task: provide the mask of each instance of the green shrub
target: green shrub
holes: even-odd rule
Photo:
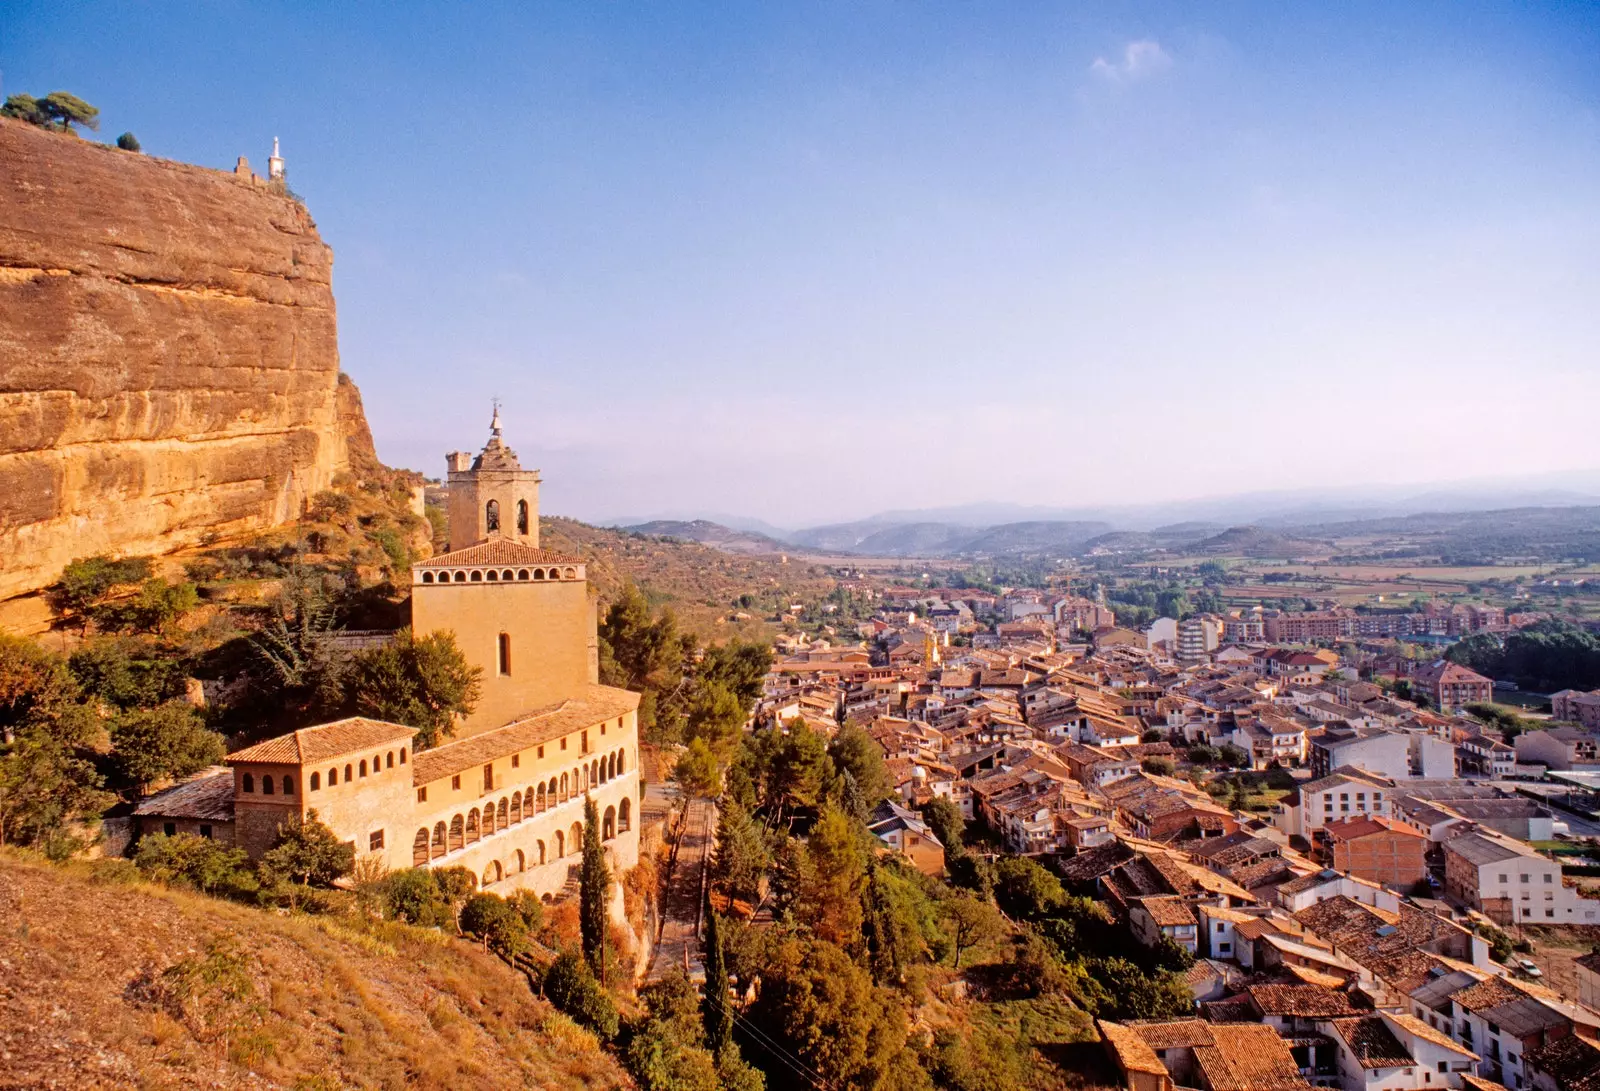
[[[167,835],[157,834],[140,838],[133,862],[151,880],[171,885],[187,885],[206,893],[237,897],[255,895],[258,885],[244,850],[228,846],[212,839],[186,834]]]
[[[480,939],[495,952],[509,958],[521,953],[527,946],[527,925],[521,913],[504,899],[493,893],[478,893],[469,898],[462,909],[459,918],[461,930]]]
[[[542,987],[545,997],[558,1009],[607,1040],[615,1038],[621,1024],[615,1006],[580,954],[569,951],[559,956],[545,972]]]
[[[391,872],[383,881],[382,894],[386,917],[425,927],[450,927],[454,922],[454,913],[450,901],[440,887],[433,872],[425,868],[413,868]]]

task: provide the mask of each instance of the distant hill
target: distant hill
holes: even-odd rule
[[[658,520],[627,527],[628,531],[704,544],[725,552],[753,555],[781,553],[843,554],[892,558],[1035,557],[1105,553],[1193,552],[1266,558],[1294,558],[1335,554],[1347,556],[1438,556],[1462,562],[1503,558],[1600,558],[1600,505],[1381,515],[1341,513],[1326,521],[1304,512],[1300,521],[1263,520],[1232,525],[1193,519],[1140,531],[1107,519],[1037,519],[978,525],[955,519],[899,518],[886,514],[859,521],[806,528],[777,537],[705,520]]]
[[[1462,563],[1520,557],[1556,560],[1571,558],[1600,559],[1600,506],[1528,507],[1484,511],[1440,512],[1299,526],[1284,532],[1339,541],[1341,548],[1353,553],[1433,554]]]
[[[692,521],[656,520],[620,528],[633,533],[673,538],[696,542],[734,553],[780,553],[791,547],[765,534],[738,530],[707,520],[701,519]]]
[[[1253,526],[1231,528],[1196,543],[1194,548],[1201,552],[1222,555],[1238,555],[1257,558],[1290,558],[1328,554],[1332,543],[1301,539]]]
[[[965,539],[960,552],[996,554],[1054,553],[1065,554],[1081,551],[1087,542],[1112,530],[1111,525],[1103,522],[1081,521],[1030,521],[1003,524],[989,528]]]
[[[0,965],[6,969],[0,995],[0,1085],[11,1087],[291,1088],[402,1087],[440,1090],[463,1087],[621,1088],[635,1085],[614,1060],[532,992],[526,978],[474,944],[422,929],[336,917],[280,916],[273,912],[127,880],[125,860],[50,866],[0,851]],[[194,987],[185,1004],[161,989],[187,981]]]
[[[774,615],[790,601],[821,598],[833,588],[835,581],[824,568],[768,553],[739,553],[673,536],[650,535],[630,530],[597,527],[566,518],[541,517],[541,545],[552,550],[576,553],[588,558],[588,576],[604,604],[614,600],[627,581],[636,584],[654,604],[670,606],[683,624],[705,640],[719,642],[735,635],[750,639],[771,637],[773,628],[763,619]],[[737,608],[733,603],[746,594],[752,597],[752,606]]]

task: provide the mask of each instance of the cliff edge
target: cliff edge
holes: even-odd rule
[[[349,464],[352,437],[360,455],[370,453],[370,439],[354,387],[341,391],[330,253],[303,206],[272,188],[229,173],[157,159],[0,119],[0,452],[0,600],[48,586],[72,558],[97,554],[161,553],[290,521]]]

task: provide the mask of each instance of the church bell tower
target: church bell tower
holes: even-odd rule
[[[475,458],[465,452],[451,452],[446,456],[449,503],[449,550],[459,550],[488,539],[503,538],[537,548],[539,544],[538,490],[541,479],[537,470],[523,470],[516,455],[503,441],[499,405],[495,402],[488,443]]]

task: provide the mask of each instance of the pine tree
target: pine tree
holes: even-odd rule
[[[704,944],[705,988],[703,1019],[707,1048],[718,1055],[731,1041],[733,1021],[728,998],[729,982],[718,916],[709,903],[709,898],[706,907],[706,928]]]
[[[605,938],[608,919],[607,904],[611,878],[603,853],[599,820],[596,806],[592,797],[586,796],[583,850],[580,878],[580,923],[583,954],[594,972],[604,985],[606,974]]]

